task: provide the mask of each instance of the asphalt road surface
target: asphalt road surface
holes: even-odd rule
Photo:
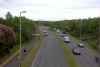
[[[54,33],[49,31],[48,36],[46,36],[43,42],[40,47],[39,51],[38,51],[36,56],[32,63],[31,67],[69,67],[64,57],[63,53],[59,44],[54,34]]]
[[[78,62],[79,67],[98,67],[97,61],[96,63],[95,60],[96,53],[94,52],[90,49],[85,46],[85,48],[80,48],[81,52],[81,55],[74,55],[73,53],[74,59],[75,57],[77,64]],[[66,43],[65,46],[69,47],[69,48],[72,53],[72,48],[75,47],[77,47],[77,44],[80,43],[77,39],[67,34],[66,36],[70,37],[70,43]],[[63,38],[62,38],[63,40],[65,39]]]

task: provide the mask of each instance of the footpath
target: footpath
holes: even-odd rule
[[[1,63],[0,67],[20,67],[20,50],[19,50],[15,53],[8,59],[2,64]],[[21,60],[22,60],[28,55],[32,48],[33,46],[34,48],[34,44],[36,40],[37,36],[33,37],[33,38],[30,42],[26,43],[26,46],[21,49]],[[22,62],[21,61],[21,63],[22,63]]]

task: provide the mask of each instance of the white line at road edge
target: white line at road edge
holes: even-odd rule
[[[43,46],[43,44],[41,45],[40,46],[39,50],[38,50],[36,55],[34,59],[33,60],[32,65],[31,63],[31,67],[34,67],[36,60],[37,60],[40,53],[40,50]]]

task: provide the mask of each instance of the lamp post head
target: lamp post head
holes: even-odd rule
[[[26,11],[21,11],[23,12],[19,12],[22,13],[26,13]]]

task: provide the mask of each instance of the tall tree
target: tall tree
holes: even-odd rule
[[[0,24],[5,24],[5,20],[2,18],[0,18]]]
[[[13,17],[11,13],[9,12],[8,11],[6,15],[6,19],[7,25],[10,25],[11,27],[11,23],[13,22]]]

